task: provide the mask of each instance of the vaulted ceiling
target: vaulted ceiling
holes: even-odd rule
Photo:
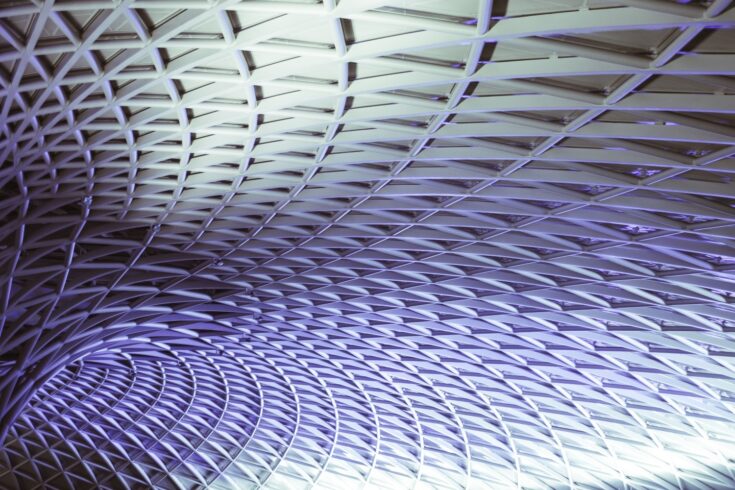
[[[734,488],[735,475],[735,8],[730,0],[307,0],[294,2],[233,0],[1,0],[0,6],[0,487],[12,489],[152,488],[427,489]]]

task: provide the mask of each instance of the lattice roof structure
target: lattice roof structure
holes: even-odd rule
[[[195,0],[0,0],[0,487],[10,489],[266,489],[648,489],[735,488],[735,8],[731,0],[305,0],[301,1]]]

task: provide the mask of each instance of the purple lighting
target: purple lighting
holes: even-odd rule
[[[734,1],[606,0],[537,2],[473,0],[153,1],[19,0],[0,4],[0,489],[537,490],[735,489],[735,94],[735,5]]]

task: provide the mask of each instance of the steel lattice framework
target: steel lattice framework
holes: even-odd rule
[[[150,488],[429,489],[735,488],[735,8],[730,0],[341,0],[305,1],[189,0],[35,0],[0,1],[0,487],[12,489]]]

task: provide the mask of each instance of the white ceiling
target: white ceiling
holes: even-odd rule
[[[0,432],[0,488],[373,488],[398,489],[732,488],[735,484],[735,31],[735,10],[730,0],[432,0],[250,1],[228,0],[37,0],[0,2]]]

